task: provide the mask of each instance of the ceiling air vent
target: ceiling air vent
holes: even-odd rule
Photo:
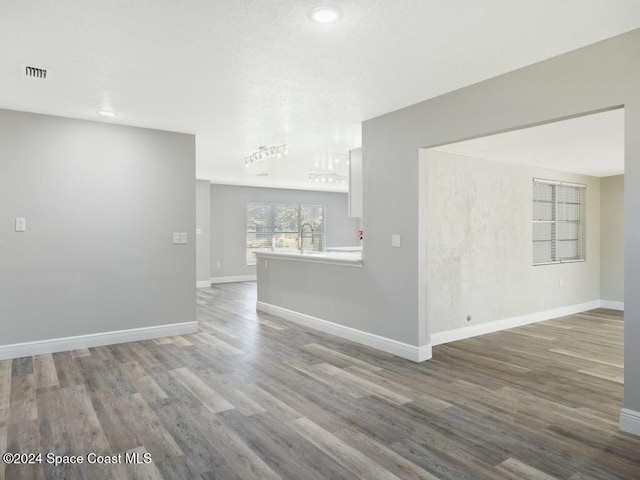
[[[41,68],[33,66],[25,65],[24,68],[25,76],[33,78],[46,79],[47,77],[48,70],[44,68]]]

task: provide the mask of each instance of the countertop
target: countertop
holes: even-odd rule
[[[342,247],[326,247],[325,249],[326,251],[347,252],[362,252],[362,246],[344,246]]]
[[[307,252],[301,253],[297,251],[275,251],[265,252],[255,252],[256,257],[259,259],[263,258],[266,259],[270,258],[286,260],[329,264],[356,267],[362,267],[363,263],[361,251],[336,251],[314,252]]]

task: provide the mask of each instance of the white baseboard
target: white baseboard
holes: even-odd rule
[[[233,276],[217,277],[213,277],[209,280],[211,284],[230,283],[240,282],[253,281],[257,281],[257,275],[245,275],[243,276]]]
[[[621,311],[624,311],[624,302],[614,301],[604,300],[600,300],[600,307],[603,308]]]
[[[431,345],[427,345],[419,347],[411,345],[391,339],[342,325],[281,307],[259,301],[257,304],[257,310],[274,315],[299,324],[358,343],[416,362],[421,362],[430,359],[432,355],[431,349]]]
[[[543,311],[525,315],[508,318],[486,323],[468,326],[456,329],[433,333],[431,335],[431,345],[433,346],[482,335],[534,323],[577,313],[601,307],[601,300],[594,300],[594,301]]]
[[[196,288],[207,288],[211,286],[211,280],[205,280],[203,281],[197,281],[196,284]]]
[[[85,335],[6,345],[0,345],[0,360],[4,360],[65,351],[138,341],[168,336],[172,336],[196,333],[199,329],[196,321],[181,323],[155,326]]]
[[[640,412],[631,410],[630,409],[622,408],[620,415],[620,430],[629,433],[640,436]]]

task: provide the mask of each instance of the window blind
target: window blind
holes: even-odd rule
[[[532,210],[533,252],[533,264],[557,263],[586,260],[586,185],[540,179],[533,179],[533,206]]]

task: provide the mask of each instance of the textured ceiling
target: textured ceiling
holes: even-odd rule
[[[0,107],[197,134],[197,177],[217,182],[269,186],[308,187],[307,174],[325,169],[337,155],[361,145],[361,121],[595,42],[640,27],[640,2],[636,0],[370,0],[366,1],[252,0],[55,0],[0,0]],[[267,162],[259,168],[244,168],[244,158],[262,145],[276,145],[287,142],[290,153],[286,159]],[[308,11],[322,3],[338,4],[345,14],[337,24],[319,25],[309,22]],[[45,81],[24,78],[21,67],[24,63],[51,68],[51,77]],[[96,114],[102,108],[112,109],[116,115],[107,121]],[[341,174],[345,164],[332,164]]]
[[[619,109],[606,112],[509,132],[457,143],[435,148],[438,150],[461,155],[510,163],[522,164],[601,177],[624,173],[624,109]]]

